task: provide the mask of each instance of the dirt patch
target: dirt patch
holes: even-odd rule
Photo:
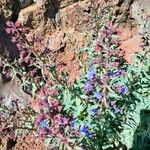
[[[17,140],[17,142],[14,148],[10,149],[13,150],[44,150],[45,149],[43,141],[41,140],[37,137],[33,135],[25,135],[23,136]]]

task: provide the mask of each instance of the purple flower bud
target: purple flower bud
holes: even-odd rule
[[[77,121],[76,120],[72,120],[70,124],[71,124],[71,127],[75,127],[77,123]]]
[[[110,106],[114,106],[115,107],[116,106],[116,102],[115,101],[111,101],[110,104]]]
[[[121,86],[117,83],[115,83],[114,86],[114,88],[119,89],[120,87]]]
[[[35,122],[35,126],[38,126],[41,121],[44,120],[44,114],[40,113],[36,119]]]
[[[44,137],[45,138],[48,133],[48,131],[43,128],[38,129],[37,131],[40,136],[40,137]]]
[[[14,24],[10,21],[7,21],[6,24],[8,27],[12,27],[13,25]]]
[[[87,134],[89,130],[90,129],[86,126],[84,126],[80,128],[80,132],[83,133]]]
[[[84,87],[84,90],[87,92],[89,92],[93,90],[93,87],[90,82],[87,82]]]
[[[115,89],[116,87],[116,90],[120,93],[124,95],[127,94],[128,90],[128,87],[124,85],[115,84],[114,87]]]
[[[122,86],[120,91],[122,95],[123,93],[123,95],[127,94],[128,90],[127,86]]]
[[[115,75],[114,71],[110,70],[108,73],[109,78],[110,77],[113,77]]]
[[[111,71],[108,72],[108,76],[113,77],[115,77],[123,75],[123,71],[124,70],[120,69],[116,71],[109,70]]]
[[[90,69],[87,73],[87,79],[90,80],[94,80],[96,77],[96,71],[94,69]]]
[[[43,120],[39,123],[39,127],[42,128],[49,128],[49,124],[48,120],[44,119],[46,120]]]
[[[98,92],[97,91],[94,95],[94,97],[98,99],[99,100],[102,98],[102,94]]]
[[[116,114],[120,112],[121,110],[119,108],[115,107],[114,110],[115,112],[114,113]]]
[[[94,136],[96,133],[97,132],[90,132],[92,133],[88,133],[86,136],[90,138]]]
[[[117,114],[118,113],[123,114],[123,109],[122,108],[114,107],[114,113]]]
[[[17,21],[15,23],[16,28],[17,27],[21,27],[21,22]]]
[[[87,137],[89,138],[94,137],[92,136],[96,133],[95,132],[91,132],[90,133],[89,128],[90,127],[84,126],[80,128],[80,133],[82,133]]]
[[[92,115],[96,115],[98,112],[98,108],[94,108],[90,110],[92,113]]]
[[[69,121],[70,119],[66,117],[62,117],[61,120],[60,124],[65,125],[69,124]]]
[[[123,70],[119,69],[116,74],[116,76],[120,76],[123,75]]]
[[[7,28],[6,31],[6,33],[10,34],[11,32],[11,28]]]

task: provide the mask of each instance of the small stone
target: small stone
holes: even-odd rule
[[[23,108],[24,108],[28,105],[30,97],[29,95],[24,92],[20,84],[18,86],[18,82],[20,82],[20,80],[16,77],[10,81],[6,82],[6,80],[4,83],[4,79],[1,73],[0,76],[0,96],[3,98],[1,104],[2,102],[4,106],[5,105],[8,108],[12,108],[16,107],[16,103],[20,109]]]

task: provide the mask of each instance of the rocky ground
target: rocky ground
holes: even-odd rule
[[[94,17],[95,17],[95,9],[99,10],[99,11],[106,7],[106,1],[104,0],[63,0],[16,0],[18,1],[10,0],[0,0],[0,42],[1,48],[7,48],[10,52],[10,49],[12,53],[11,57],[14,57],[16,54],[16,47],[11,43],[10,39],[3,29],[5,28],[4,23],[7,21],[20,21],[26,26],[30,28],[32,33],[40,33],[44,34],[46,38],[49,42],[49,48],[56,52],[57,52],[57,58],[62,64],[59,70],[64,70],[70,74],[70,82],[79,77],[80,71],[80,67],[78,58],[76,57],[80,49],[89,45],[90,42],[96,33],[97,27]],[[142,40],[139,34],[138,34],[141,29],[141,18],[143,14],[149,16],[150,14],[150,10],[148,6],[150,6],[150,0],[109,0],[109,5],[114,8],[112,13],[116,18],[115,22],[119,25],[121,33],[120,37],[121,41],[121,45],[120,47],[125,53],[125,59],[132,63],[132,57],[135,51],[141,51]],[[25,135],[16,141],[14,148],[12,143],[10,147],[10,141],[4,138],[0,140],[1,148],[3,150],[7,149],[20,150],[31,150],[43,150],[44,148],[43,142],[38,140],[32,135]],[[86,59],[86,56],[83,57]]]

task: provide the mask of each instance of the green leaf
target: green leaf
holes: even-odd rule
[[[73,106],[74,100],[73,102],[72,96],[69,90],[65,89],[63,93],[63,100],[62,104],[64,105],[64,110],[68,110],[69,111]]]

